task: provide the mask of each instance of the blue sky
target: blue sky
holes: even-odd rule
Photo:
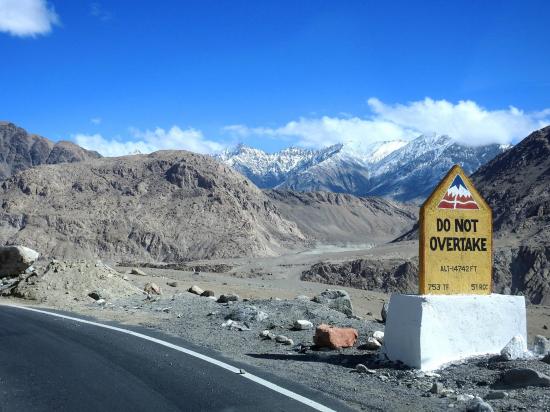
[[[341,141],[371,142],[380,140],[409,139],[420,133],[446,133],[465,143],[513,142],[550,121],[550,26],[547,20],[550,10],[549,1],[208,1],[148,1],[0,0],[0,50],[4,59],[0,67],[0,117],[53,140],[70,139],[108,155],[165,148],[184,148],[208,153],[239,141],[271,151],[290,145],[317,147]]]

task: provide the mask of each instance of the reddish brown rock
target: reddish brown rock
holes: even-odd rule
[[[321,347],[328,347],[334,349],[344,348],[353,346],[357,340],[358,336],[357,330],[353,328],[339,328],[330,326],[325,324],[320,324],[317,328],[313,339],[315,344]]]

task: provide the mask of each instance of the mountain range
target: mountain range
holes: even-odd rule
[[[401,201],[419,202],[425,199],[431,192],[433,188],[452,165],[459,163],[467,173],[472,173],[497,155],[507,150],[511,146],[495,144],[480,146],[467,146],[456,143],[451,137],[444,135],[422,135],[410,141],[395,140],[368,144],[346,143],[333,145],[319,150],[314,150],[291,147],[272,154],[243,145],[225,151],[215,157],[237,170],[261,188],[287,189],[304,192],[311,191],[327,191],[341,193],[348,193],[360,196],[382,196]]]

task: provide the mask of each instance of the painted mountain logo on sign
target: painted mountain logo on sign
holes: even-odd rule
[[[437,207],[443,209],[480,209],[459,174],[456,176]]]

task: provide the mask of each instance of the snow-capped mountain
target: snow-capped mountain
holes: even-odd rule
[[[373,195],[390,197],[402,201],[411,201],[424,200],[452,165],[459,163],[467,173],[471,173],[497,155],[508,149],[509,146],[495,144],[475,147],[465,146],[455,143],[449,136],[439,135],[423,135],[408,142],[400,140],[362,144],[355,142],[346,142],[318,150],[290,148],[271,154],[241,144],[232,150],[228,150],[216,156],[220,160],[231,166],[249,178],[261,188],[286,188],[299,191],[312,191],[319,190],[348,193],[359,195]]]

